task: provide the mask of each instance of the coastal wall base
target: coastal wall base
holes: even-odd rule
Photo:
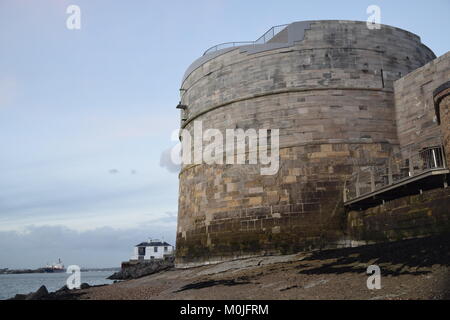
[[[450,232],[450,188],[442,188],[424,192],[421,194],[409,196],[397,199],[375,207],[360,211],[352,211],[348,213],[347,220],[347,232],[350,239],[367,243],[373,243],[402,240],[412,238],[421,237]]]
[[[310,236],[305,237],[305,233],[299,230],[297,226],[285,216],[278,233],[273,233],[271,228],[267,233],[263,231],[250,233],[230,229],[227,240],[222,233],[219,238],[211,241],[221,243],[226,247],[231,246],[235,251],[236,255],[226,254],[219,256],[212,254],[205,254],[206,241],[202,235],[195,238],[197,247],[201,252],[196,253],[192,251],[185,259],[177,259],[176,268],[186,268],[264,255],[281,254],[288,254],[308,251],[348,247],[356,247],[365,245],[410,239],[450,233],[450,187],[426,191],[421,194],[409,196],[393,200],[381,205],[364,210],[337,214],[332,227],[341,226],[341,231],[333,231],[329,228],[320,230],[321,226],[316,226],[317,237],[312,236],[312,230],[307,231]],[[195,248],[192,237],[188,247]],[[275,248],[268,245],[272,243],[280,244]]]

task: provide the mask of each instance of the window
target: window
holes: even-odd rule
[[[166,247],[168,246],[164,247],[164,252],[167,252],[168,251],[168,247]]]
[[[145,255],[145,247],[138,247],[138,255]]]
[[[158,247],[154,247],[154,251],[155,253],[158,252]]]

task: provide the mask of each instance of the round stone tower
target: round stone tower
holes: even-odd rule
[[[418,36],[400,29],[384,25],[379,29],[370,30],[365,22],[343,21],[306,21],[273,28],[255,42],[226,44],[211,48],[188,68],[182,82],[180,107],[182,111],[181,127],[194,135],[195,122],[201,122],[203,133],[208,129],[218,129],[225,136],[226,129],[262,129],[279,130],[279,169],[274,175],[261,175],[261,169],[266,164],[184,164],[180,172],[179,203],[176,258],[179,266],[200,264],[253,255],[289,253],[315,248],[336,247],[346,238],[342,230],[344,181],[359,167],[367,166],[385,160],[397,145],[393,88],[394,81],[435,58],[433,52],[422,44]]]

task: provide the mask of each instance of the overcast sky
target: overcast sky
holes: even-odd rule
[[[380,5],[383,23],[404,28],[421,36],[423,41],[439,56],[449,50],[448,31],[450,27],[450,1],[375,1],[302,1],[224,1],[208,0],[176,1],[38,0],[0,0],[0,268],[38,267],[60,258],[67,264],[77,264],[83,267],[119,266],[121,261],[129,259],[133,245],[150,237],[175,242],[178,177],[168,162],[167,151],[172,145],[171,132],[179,125],[179,114],[175,107],[178,102],[181,77],[189,64],[211,46],[222,42],[254,40],[272,26],[301,20],[332,19],[367,20],[366,8],[372,4]],[[66,7],[76,3],[81,9],[81,30],[66,29]]]

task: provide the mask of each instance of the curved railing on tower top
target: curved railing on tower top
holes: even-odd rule
[[[268,42],[269,41],[276,35],[283,30],[289,25],[287,24],[283,24],[285,25],[279,25],[271,27],[271,28],[255,41],[228,42],[219,44],[212,47],[205,51],[203,55],[205,55],[223,49],[239,46],[246,45],[263,44]]]

